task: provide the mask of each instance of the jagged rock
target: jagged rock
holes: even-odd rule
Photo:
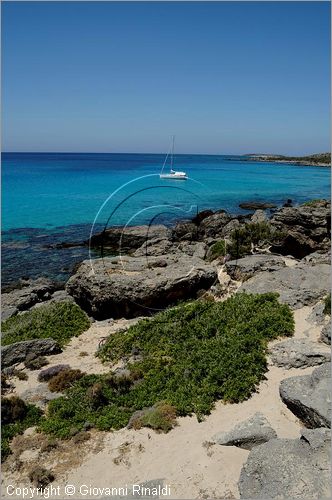
[[[132,256],[138,257],[149,256],[158,256],[167,254],[172,253],[177,253],[177,246],[173,242],[168,239],[162,238],[153,238],[144,242],[142,246],[137,249]]]
[[[284,367],[288,369],[293,368],[301,368],[319,365],[330,361],[331,357],[331,351],[325,346],[316,342],[313,342],[306,339],[287,339],[277,344],[270,348],[271,357],[273,364],[280,367]]]
[[[212,441],[220,445],[231,446],[237,446],[244,449],[250,450],[254,447],[277,437],[276,433],[266,418],[262,413],[257,412],[249,419],[236,425],[231,431],[219,433],[212,437]]]
[[[244,466],[241,471],[239,483],[240,499],[271,499],[275,498],[302,499],[316,499],[331,498],[330,473],[330,431],[326,429],[318,429],[312,430],[304,429],[300,439],[274,439],[252,449]]]
[[[198,239],[198,229],[196,225],[191,221],[181,221],[176,224],[177,225],[173,228],[171,238],[174,241],[181,241],[185,240],[194,241]]]
[[[243,202],[239,204],[239,207],[243,209],[250,210],[263,210],[268,209],[275,208],[278,206],[272,203],[266,202],[248,201],[250,202]]]
[[[317,251],[303,258],[303,261],[306,262],[310,263],[311,265],[322,264],[331,264],[331,252],[329,251],[325,252],[319,251]]]
[[[265,271],[271,272],[286,266],[283,258],[278,256],[267,254],[256,254],[254,255],[247,256],[240,259],[226,262],[225,267],[227,272],[232,279],[239,280],[246,280],[250,278],[260,272]]]
[[[210,237],[217,238],[223,236],[223,231],[226,225],[231,221],[232,217],[228,213],[223,210],[221,210],[205,218],[201,223],[199,227],[199,232],[200,238],[206,239]]]
[[[33,353],[37,356],[42,356],[56,354],[60,353],[61,349],[57,342],[51,338],[45,339],[36,339],[18,342],[9,345],[1,346],[1,354],[2,366],[7,367],[17,363],[24,362],[28,354]]]
[[[331,363],[325,363],[314,370],[311,375],[298,376],[285,379],[281,381],[279,389],[281,398],[288,408],[309,428],[322,427],[331,427],[331,400],[330,396],[331,378]]]
[[[268,219],[264,210],[263,210],[260,209],[255,211],[251,218],[251,222],[254,223],[260,223],[267,222]]]
[[[270,272],[261,272],[247,281],[239,288],[238,292],[257,293],[278,292],[280,295],[280,301],[287,304],[293,309],[297,309],[306,305],[310,305],[316,302],[327,294],[330,289],[330,266],[326,264],[311,265],[302,261],[292,267],[286,267]]]
[[[324,323],[326,317],[324,313],[325,304],[322,302],[318,302],[313,308],[312,312],[310,314],[307,319],[309,322],[316,325],[320,325]]]
[[[330,202],[323,200],[311,205],[303,205],[295,207],[284,207],[277,211],[271,218],[271,224],[286,234],[282,243],[271,247],[272,251],[275,251],[284,255],[291,255],[297,258],[302,258],[309,254],[319,250],[328,250],[330,247],[330,231],[331,217],[330,213],[331,207]]]
[[[90,245],[94,248],[104,248],[113,250],[114,252],[123,254],[133,252],[143,245],[144,242],[151,239],[158,238],[167,239],[170,235],[170,231],[165,225],[143,225],[140,226],[114,227],[92,236],[90,240]]]
[[[20,288],[15,289],[7,293],[2,293],[2,308],[1,319],[4,320],[21,312],[29,309],[37,303],[42,303],[49,300],[57,289],[58,285],[51,281],[45,278],[40,278],[36,280],[30,280],[22,283]]]
[[[206,218],[214,214],[212,210],[204,210],[200,212],[194,217],[193,216],[192,222],[196,225],[200,225],[201,222]]]
[[[166,255],[159,257],[134,257],[97,259],[93,261],[93,269],[90,261],[83,261],[76,274],[69,279],[66,288],[80,306],[96,319],[127,317],[133,317],[147,314],[151,310],[163,309],[179,300],[195,297],[198,291],[202,289],[208,289],[217,279],[216,269],[199,258],[182,255]]]
[[[330,345],[331,343],[331,320],[323,327],[320,338],[321,338],[322,343],[323,342]]]

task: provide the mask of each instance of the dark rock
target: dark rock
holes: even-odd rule
[[[243,209],[250,210],[263,210],[268,209],[275,208],[278,206],[272,203],[264,202],[251,201],[249,202],[243,202],[239,204],[239,207]]]
[[[330,345],[331,343],[331,320],[323,327],[320,338],[321,338],[322,343],[323,342]]]
[[[7,367],[17,363],[24,362],[26,358],[31,352],[37,356],[42,356],[56,354],[60,353],[61,349],[57,342],[50,338],[45,339],[36,339],[18,342],[9,345],[1,346],[1,352],[2,366]]]
[[[116,254],[120,253],[121,254],[133,252],[143,245],[145,241],[155,238],[168,238],[170,235],[170,230],[164,225],[144,225],[140,226],[116,227],[107,229],[101,233],[92,236],[90,242],[91,247],[95,248],[113,250]]]
[[[227,272],[232,279],[239,280],[246,280],[250,278],[260,272],[265,271],[271,272],[279,269],[285,267],[285,261],[280,257],[275,255],[267,254],[255,254],[236,260],[232,260],[225,263],[225,268]]]
[[[244,449],[250,450],[254,447],[277,437],[276,433],[264,415],[258,412],[247,420],[236,425],[231,431],[219,433],[213,436],[212,441],[220,445],[231,446],[237,446]]]
[[[166,255],[161,258],[166,263],[165,267],[154,267],[154,262],[160,262],[160,257],[134,257],[97,259],[93,261],[93,271],[90,261],[84,261],[76,274],[69,279],[66,289],[81,307],[98,320],[109,318],[132,317],[142,315],[162,309],[181,300],[195,297],[199,289],[208,289],[217,278],[216,269],[199,258],[182,255]]]
[[[198,230],[196,225],[191,221],[182,221],[178,223],[177,223],[175,227],[173,228],[172,233],[171,239],[174,241],[181,241],[185,240],[194,241],[198,239]]]
[[[283,205],[283,207],[292,207],[293,205],[293,203],[291,199],[287,199],[287,200]]]
[[[331,363],[325,363],[314,370],[311,375],[307,375],[288,378],[281,381],[279,390],[281,398],[288,408],[309,428],[322,427],[331,427],[331,401],[330,397],[331,379]]]
[[[192,219],[192,222],[196,225],[200,225],[201,222],[206,218],[214,214],[212,210],[204,210],[200,212]]]
[[[325,346],[316,342],[313,342],[306,339],[288,339],[283,341],[279,342],[269,349],[271,356],[274,365],[287,368],[301,368],[319,365],[330,361],[331,357],[331,351]]]
[[[201,223],[199,227],[199,232],[200,238],[206,239],[210,237],[214,238],[218,238],[224,236],[224,229],[227,224],[231,221],[232,217],[226,212],[222,210],[217,212],[212,215],[205,218]]]
[[[317,429],[313,430],[303,430],[301,439],[274,439],[252,449],[245,464],[242,469],[239,482],[240,499],[271,499],[275,498],[300,499],[316,499],[331,498],[330,475],[330,431],[326,429]]]
[[[287,304],[294,309],[313,304],[326,295],[330,289],[330,266],[326,264],[311,265],[302,261],[292,267],[285,267],[271,272],[265,271],[254,276],[244,283],[238,290],[239,292],[256,293],[278,292],[280,295],[280,301]]]
[[[331,217],[330,213],[331,207],[330,202],[322,200],[313,205],[303,205],[295,207],[285,207],[275,212],[271,219],[271,224],[286,234],[282,243],[272,247],[272,251],[275,251],[284,255],[291,255],[297,258],[302,258],[309,254],[318,250],[322,250],[327,251],[330,247],[330,229]]]

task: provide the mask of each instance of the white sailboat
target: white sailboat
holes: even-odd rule
[[[163,173],[169,154],[168,152],[167,154],[160,174],[160,179],[170,179],[183,180],[187,180],[188,178],[187,174],[185,172],[173,170],[174,154],[174,145],[175,137],[173,134],[172,139],[172,144],[170,156],[171,158],[170,172],[168,173]]]

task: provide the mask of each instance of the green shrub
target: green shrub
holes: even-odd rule
[[[226,244],[224,240],[219,240],[210,247],[208,251],[207,260],[212,261],[219,257],[225,256],[226,254]]]
[[[324,300],[324,314],[329,315],[331,315],[331,294],[330,292]]]
[[[245,225],[233,230],[231,234],[231,241],[227,248],[227,252],[233,259],[237,259],[251,253],[252,244],[255,246],[259,245],[270,244],[279,240],[284,236],[282,232],[277,230],[268,222],[262,222],[258,223],[246,223]]]
[[[135,412],[154,405],[161,400],[175,408],[178,415],[186,415],[194,413],[200,418],[212,409],[215,401],[219,399],[230,402],[238,402],[249,398],[267,371],[266,356],[266,346],[268,341],[283,335],[292,336],[294,328],[293,316],[288,306],[280,304],[277,299],[277,294],[270,293],[261,295],[237,294],[223,302],[197,301],[183,304],[160,313],[151,319],[142,320],[125,331],[117,332],[111,335],[99,354],[103,361],[112,362],[130,358],[133,348],[142,354],[142,360],[128,365],[129,376],[117,377],[113,375],[86,375],[79,380],[61,397],[51,402],[48,407],[48,415],[41,425],[42,430],[59,437],[69,437],[72,428],[82,430],[86,421],[98,429],[105,430],[122,428],[127,425],[131,415]],[[152,425],[156,415],[144,424]]]
[[[164,402],[159,402],[152,407],[142,412],[143,414],[137,417],[132,423],[132,427],[137,430],[143,427],[148,427],[160,432],[169,432],[176,424],[176,408],[173,406]]]
[[[17,316],[11,317],[2,323],[2,344],[7,345],[18,341],[50,337],[57,341],[61,346],[65,345],[73,336],[78,336],[89,327],[90,322],[86,314],[74,303],[67,301],[66,302],[56,303],[45,305],[33,310]]]
[[[23,400],[17,397],[13,397],[11,398],[2,398],[1,402],[2,412],[1,443],[1,461],[4,461],[11,452],[10,447],[10,442],[13,437],[24,432],[26,428],[40,424],[42,413],[40,409],[32,405],[26,405]]]
[[[315,207],[315,206],[320,204],[320,203],[325,200],[319,199],[313,199],[303,203],[302,206],[304,206]]]

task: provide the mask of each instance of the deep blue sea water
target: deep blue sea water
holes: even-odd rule
[[[134,225],[152,222],[171,223],[181,218],[191,218],[198,211],[206,208],[217,209],[223,208],[233,213],[245,213],[238,206],[241,201],[256,200],[274,202],[279,205],[289,198],[298,203],[314,198],[330,198],[330,169],[323,167],[307,167],[273,163],[249,162],[242,157],[199,155],[175,155],[175,169],[186,171],[190,178],[186,181],[160,180],[159,176],[164,160],[164,155],[148,154],[69,154],[47,153],[3,153],[2,158],[2,209],[3,251],[2,278],[4,284],[24,276],[47,275],[61,279],[65,279],[73,264],[86,256],[86,249],[79,247],[70,249],[48,250],[48,245],[65,241],[80,241],[88,237],[94,222],[93,232],[99,231],[102,227],[123,224]]]

